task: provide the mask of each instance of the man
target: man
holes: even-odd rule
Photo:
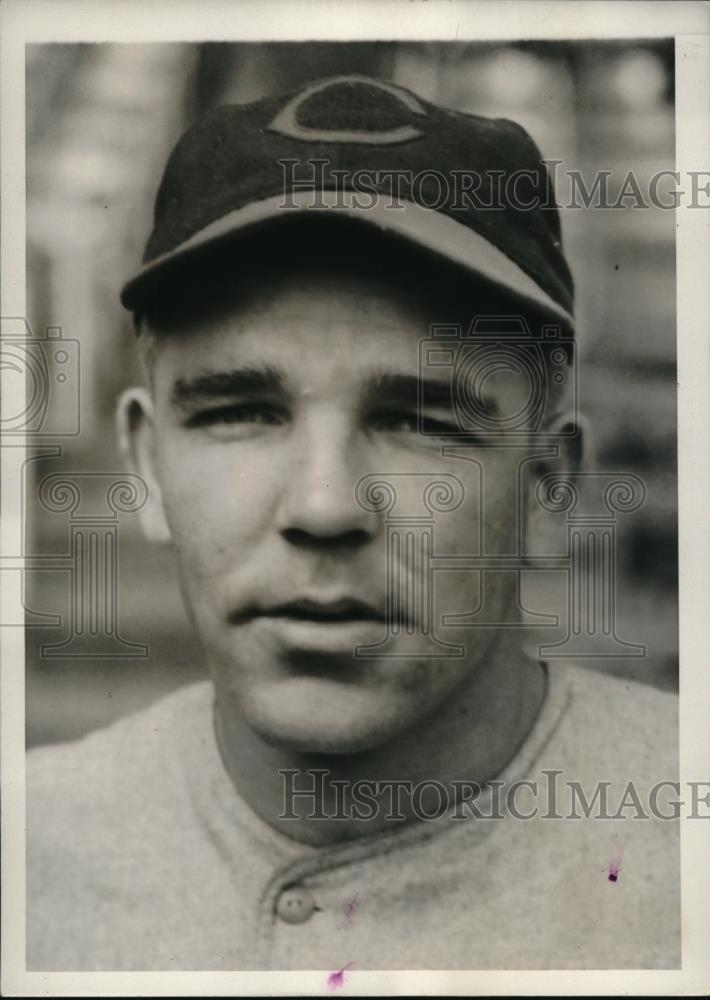
[[[125,453],[150,487],[142,524],[150,541],[174,545],[187,612],[203,645],[211,678],[73,745],[33,752],[29,767],[28,965],[36,969],[668,968],[679,964],[677,825],[654,816],[633,819],[617,805],[629,781],[641,799],[655,782],[674,777],[675,707],[670,697],[568,665],[539,662],[525,651],[517,539],[521,525],[527,554],[546,551],[548,523],[535,491],[547,475],[574,476],[582,450],[569,385],[540,344],[547,331],[571,361],[572,289],[549,180],[533,142],[517,125],[441,110],[391,83],[342,76],[248,106],[219,108],[186,132],[164,170],[143,268],[122,293],[134,315],[147,383],[124,394],[118,419]],[[592,797],[606,781],[611,804],[602,820],[553,795],[557,775]],[[500,177],[527,176],[524,207],[509,195],[497,206]],[[542,358],[542,392],[530,393]]]

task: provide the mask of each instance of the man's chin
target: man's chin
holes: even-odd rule
[[[375,749],[396,736],[404,727],[402,706],[398,707],[385,694],[319,678],[300,678],[262,686],[244,704],[245,720],[265,742],[289,752],[343,755],[362,753]]]

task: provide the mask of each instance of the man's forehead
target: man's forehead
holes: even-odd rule
[[[268,325],[274,316],[288,326],[310,321],[334,328],[362,327],[365,323],[375,324],[385,330],[413,323],[426,328],[451,309],[440,298],[436,289],[422,282],[420,277],[412,275],[410,280],[396,273],[349,270],[338,267],[330,268],[304,262],[291,268],[254,272],[233,272],[220,281],[202,289],[185,308],[162,322],[148,324],[166,333],[186,331],[197,334],[215,332],[243,332],[255,325]]]
[[[204,321],[199,316],[188,331],[166,336],[168,362],[159,381],[176,405],[191,405],[203,400],[261,394],[308,398],[344,397],[375,403],[400,402],[412,407],[425,397],[429,406],[451,407],[455,365],[434,366],[423,363],[434,317],[444,320],[448,316],[427,311],[427,298],[382,280],[373,282],[358,275],[342,275],[342,281],[335,281],[332,274],[311,271],[286,273],[274,285],[265,277],[258,286],[251,287],[245,297]],[[477,397],[494,402],[497,396],[518,395],[529,387],[499,366],[474,390]],[[475,382],[490,366],[487,357],[476,357],[487,345],[466,344],[467,377]]]

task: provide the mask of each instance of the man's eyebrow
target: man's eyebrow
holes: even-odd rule
[[[370,405],[381,403],[397,405],[436,407],[449,409],[455,405],[455,395],[452,380],[448,378],[436,379],[422,378],[418,375],[383,372],[373,376],[368,380],[364,393],[364,401]],[[475,393],[472,386],[466,386],[463,393],[471,403],[471,398],[476,395],[480,406],[490,415],[496,416],[499,412],[499,408],[494,399],[487,395],[480,397]]]
[[[275,394],[285,392],[284,377],[277,369],[267,366],[262,368],[245,367],[228,371],[206,372],[189,379],[177,379],[172,389],[171,401],[176,406],[213,399],[253,394]]]
[[[440,406],[452,406],[452,389],[449,379],[423,379],[417,375],[384,372],[373,375],[368,379],[363,393],[365,400],[369,403],[385,402],[390,403],[403,403],[415,405],[421,400]]]

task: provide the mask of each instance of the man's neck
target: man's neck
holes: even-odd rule
[[[267,744],[239,718],[226,719],[216,706],[215,727],[224,764],[237,791],[260,818],[288,837],[317,846],[374,834],[423,816],[432,817],[440,805],[453,805],[456,789],[479,787],[499,775],[525,741],[539,713],[545,694],[545,673],[540,664],[528,658],[515,640],[503,640],[489,663],[482,664],[435,715],[372,751],[349,755],[297,753]],[[352,796],[357,782],[381,783],[376,807],[369,805],[352,810]],[[427,781],[414,801],[408,790]],[[435,783],[444,787],[445,797]]]

